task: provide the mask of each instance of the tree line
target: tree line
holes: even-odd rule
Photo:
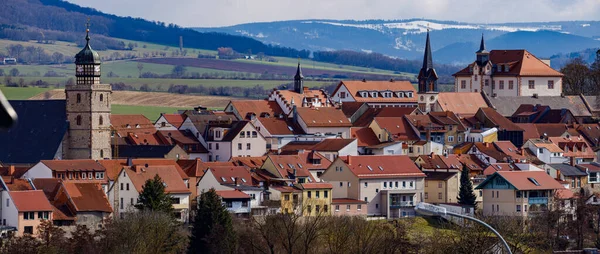
[[[595,61],[590,65],[580,58],[576,58],[569,61],[566,65],[561,68],[560,72],[564,74],[563,81],[563,94],[568,95],[578,95],[582,94],[587,95],[600,95],[600,50],[597,50]]]

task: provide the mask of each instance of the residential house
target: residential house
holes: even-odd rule
[[[297,184],[296,187],[302,191],[302,216],[312,216],[331,215],[332,213],[331,209],[332,201],[332,183],[317,182],[319,183],[308,183],[306,182]]]
[[[2,180],[3,190],[1,193],[2,199],[2,225],[16,228],[16,236],[21,236],[25,234],[36,235],[38,234],[38,228],[43,220],[53,220],[53,207],[45,196],[43,191],[39,190],[9,191]]]
[[[42,160],[23,174],[22,178],[32,179],[43,178],[55,178],[67,181],[76,180],[76,181],[95,182],[100,183],[105,192],[108,192],[109,184],[106,174],[106,170],[103,165],[94,160],[88,159],[81,159],[79,160]]]
[[[220,197],[223,204],[230,213],[238,217],[247,217],[250,215],[251,209],[250,203],[251,197],[247,194],[241,191],[237,190],[219,190],[215,192]]]
[[[367,212],[366,205],[369,203],[366,201],[356,199],[344,198],[333,198],[332,201],[333,211],[333,215],[342,216],[360,216],[367,217]]]
[[[354,156],[358,155],[358,148],[356,139],[350,139],[334,138],[332,139],[325,139],[311,147],[310,151],[311,150],[319,153],[330,161],[334,160],[340,156],[346,156],[350,155]]]
[[[408,149],[408,145],[398,142],[393,141],[391,142],[380,142],[378,138],[375,134],[371,128],[365,127],[352,127],[351,130],[351,137],[357,139],[357,148],[358,154],[365,155],[385,155],[402,154],[404,149],[403,148],[405,145]]]
[[[197,197],[200,193],[198,191],[198,183],[203,177],[207,169],[215,167],[222,167],[235,166],[233,162],[204,162],[199,159],[193,160],[177,160],[176,163],[187,176],[189,179],[187,183],[186,183],[190,192],[190,199],[193,206]]]
[[[77,182],[61,181],[58,188],[55,193],[52,203],[60,212],[64,216],[70,217],[75,219],[75,224],[80,225],[84,225],[91,230],[101,229],[106,221],[111,215],[113,210],[105,193],[100,184],[89,182]],[[74,226],[68,231],[75,231]]]
[[[523,145],[523,149],[529,149],[531,153],[533,153],[538,159],[547,164],[551,164],[562,163],[569,160],[563,156],[563,150],[555,144],[549,140],[536,138],[537,139],[530,139]]]
[[[492,175],[475,188],[483,191],[483,214],[487,216],[496,215],[503,215],[526,216],[530,213],[546,210],[552,203],[555,191],[565,188],[545,172],[541,171],[498,171]]]
[[[199,158],[205,161],[208,161],[209,152],[195,137],[191,131],[187,130],[159,130],[156,134],[157,138],[161,144],[171,146],[176,145],[180,147],[187,153],[187,158],[192,159]]]
[[[497,150],[506,155],[507,159],[508,160],[517,163],[527,163],[527,157],[524,149],[520,149],[515,146],[512,142],[508,141],[497,141],[493,143],[493,144]]]
[[[183,172],[174,165],[163,165],[135,164],[131,166],[124,166],[121,170],[116,180],[116,184],[109,190],[108,194],[111,204],[115,204],[114,208],[115,212],[121,216],[125,213],[135,211],[134,206],[138,203],[138,199],[143,187],[147,180],[151,180],[157,175],[161,178],[165,187],[165,191],[171,198],[173,203],[173,207],[179,221],[186,223],[189,218],[189,211],[190,207],[189,197],[191,193],[188,188],[182,177]]]
[[[503,141],[511,141],[515,146],[520,147],[524,144],[523,136],[524,130],[514,123],[494,110],[493,108],[480,108],[475,117],[481,124],[482,128],[496,128],[498,131],[498,140]]]
[[[350,134],[350,128],[352,125],[348,119],[341,110],[333,107],[315,107],[317,108],[300,107],[292,111],[292,118],[296,124],[298,124],[304,133],[317,135],[317,136],[325,134],[333,134],[343,138],[349,138]]]
[[[395,146],[391,147],[393,152],[388,154],[405,154],[414,153],[419,154],[427,152],[419,148],[412,146],[421,140],[418,131],[413,128],[409,122],[409,120],[404,117],[375,117],[372,121],[369,126],[373,133],[378,139],[381,144],[375,144],[365,149],[365,154],[374,153],[374,150],[383,144],[387,144],[386,146],[397,144],[406,145],[406,150],[403,145],[400,152]]]
[[[325,181],[331,183],[333,187],[333,198],[347,198],[369,202],[361,209],[367,209],[368,216],[385,216],[389,218],[405,217],[414,215],[414,206],[423,200],[423,195],[425,174],[421,172],[408,156],[402,155],[370,156],[357,156],[338,157],[321,177]]]
[[[234,157],[254,157],[263,156],[266,152],[266,140],[249,121],[222,121],[218,122],[210,122],[205,137],[208,147],[209,154],[208,157],[208,161],[227,161]]]
[[[526,50],[495,50],[487,51],[482,37],[480,49],[476,53],[476,60],[465,68],[454,74],[455,80],[455,91],[460,93],[465,92],[484,92],[494,97],[538,96],[559,96],[562,91],[562,80],[563,74],[551,68],[549,64],[538,58]]]
[[[567,183],[569,189],[578,190],[587,185],[588,177],[588,173],[577,166],[566,163],[558,163],[554,164],[546,164],[546,171],[549,175],[553,177],[559,181]]]
[[[333,106],[328,94],[322,89],[318,90],[312,90],[304,86],[304,77],[301,68],[300,63],[298,63],[297,71],[294,77],[294,85],[292,90],[282,90],[274,89],[268,97],[268,101],[275,101],[283,111],[288,116],[292,110],[295,101],[300,107],[329,107]]]
[[[244,166],[213,166],[206,169],[204,174],[197,184],[197,191],[198,195],[211,189],[214,189],[218,191],[230,191],[235,190],[240,191],[246,194],[250,197],[250,204],[249,208],[252,209],[252,214],[262,213],[263,208],[262,205],[264,199],[263,194],[264,188],[261,183],[256,182],[248,168]]]
[[[568,135],[564,137],[550,137],[547,139],[563,150],[563,156],[569,160],[574,160],[576,164],[595,161],[596,156],[593,150],[587,142],[582,136],[572,136]]]
[[[387,81],[371,81],[363,80],[361,81],[341,81],[335,89],[331,97],[334,102],[342,102],[342,104],[348,102],[358,102],[367,103],[371,107],[375,107],[379,108],[386,107],[417,107],[417,92],[413,85],[408,81],[397,81],[393,80]]]
[[[450,172],[445,172],[439,171],[435,172],[431,171],[432,172],[424,172],[426,175],[424,186],[424,202],[436,204],[445,203],[454,203],[458,202],[457,198],[460,185],[459,173],[458,171]]]
[[[324,171],[328,169],[331,163],[328,159],[316,152],[312,152],[304,151],[305,152],[300,152],[296,155],[268,155],[261,168],[269,173],[276,178],[283,179],[288,182],[288,185],[294,183],[304,183],[319,182],[320,178]]]
[[[592,163],[578,164],[577,166],[578,168],[587,173],[588,177],[587,178],[588,187],[590,187],[594,190],[597,191],[598,188],[600,188],[600,164],[596,162],[590,162]]]
[[[167,114],[161,113],[160,117],[158,118],[154,124],[154,127],[158,130],[178,130],[186,119],[187,115],[183,114]]]
[[[467,154],[470,154],[474,155],[487,166],[488,165],[497,163],[502,162],[508,162],[509,158],[508,155],[504,154],[503,152],[499,151],[493,143],[485,143],[475,142],[468,151]]]
[[[592,113],[588,107],[584,96],[577,95],[569,96],[544,96],[540,94],[537,96],[530,95],[524,96],[507,96],[487,97],[487,101],[490,107],[495,109],[500,114],[506,117],[511,117],[516,110],[523,104],[540,105],[544,105],[554,109],[568,109],[576,119],[578,123],[588,123],[592,118]]]
[[[552,109],[548,106],[541,105],[523,104],[515,112],[511,117],[511,120],[516,123],[564,123],[562,124],[573,123],[577,121],[577,120],[570,110],[565,108],[561,109]]]

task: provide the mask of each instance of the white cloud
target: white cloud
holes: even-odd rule
[[[157,20],[189,27],[194,26],[204,27],[233,25],[243,23],[284,20],[303,19],[352,19],[356,20],[373,19],[397,19],[420,18],[488,23],[542,21],[577,20],[594,20],[600,18],[600,1],[596,0],[449,0],[292,0],[126,0],[69,0],[70,2],[84,6],[95,8],[101,11],[122,16],[140,17],[151,20]]]

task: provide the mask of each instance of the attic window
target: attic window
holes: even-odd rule
[[[509,72],[509,65],[504,65],[504,70],[505,72]]]
[[[132,127],[128,124],[126,124],[126,128],[130,128]]]
[[[224,182],[226,182],[226,179],[223,177],[221,177],[221,180]]]
[[[165,187],[169,187],[168,186],[166,182],[163,182],[163,186]]]
[[[374,98],[377,98],[378,96],[378,92],[371,92],[371,96]]]
[[[511,152],[513,152],[512,148],[509,147],[508,150]]]
[[[286,127],[291,131],[293,131],[293,128],[289,126]]]
[[[288,163],[288,165],[287,163],[288,167],[293,168],[293,165],[292,165]]]
[[[379,166],[377,167],[382,171],[383,171],[383,167]]]
[[[529,177],[528,178],[529,182],[530,181],[537,186],[541,186],[540,185],[537,181],[538,180],[533,179],[535,178]]]
[[[407,97],[412,98],[413,97],[413,93],[411,92],[406,93],[407,95]]]
[[[368,97],[368,92],[364,91],[359,93],[361,94],[361,97]]]
[[[371,171],[372,171],[374,170],[370,167],[372,166],[367,166],[367,168]]]
[[[140,125],[139,124],[135,124],[137,125],[134,127],[139,128],[140,128]]]
[[[299,168],[303,168],[303,166],[299,163],[297,163],[297,164]]]
[[[284,168],[282,164],[279,163],[279,165],[278,163],[279,167],[283,169]]]
[[[396,93],[398,98],[403,98],[404,96],[404,92],[398,92]]]
[[[438,165],[435,166],[438,168],[440,168],[440,166]]]
[[[233,183],[234,181],[235,183],[235,178],[234,177],[230,177]]]
[[[247,181],[243,178],[241,178],[242,182],[246,183]]]

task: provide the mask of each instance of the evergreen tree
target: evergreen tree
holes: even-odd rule
[[[472,183],[469,176],[470,172],[469,168],[463,165],[463,169],[460,178],[460,185],[459,194],[457,198],[458,199],[458,203],[462,205],[474,206],[476,201],[476,196],[473,191],[473,188]]]
[[[157,174],[154,178],[146,181],[140,194],[138,199],[138,203],[134,206],[140,210],[146,210],[163,212],[172,216],[173,212],[172,202],[170,196],[165,193],[165,186],[161,178]]]
[[[198,202],[198,206],[193,224],[192,234],[190,238],[190,245],[187,253],[236,253],[236,239],[230,214],[222,204],[220,198],[214,189],[211,189],[207,192],[202,193]]]

